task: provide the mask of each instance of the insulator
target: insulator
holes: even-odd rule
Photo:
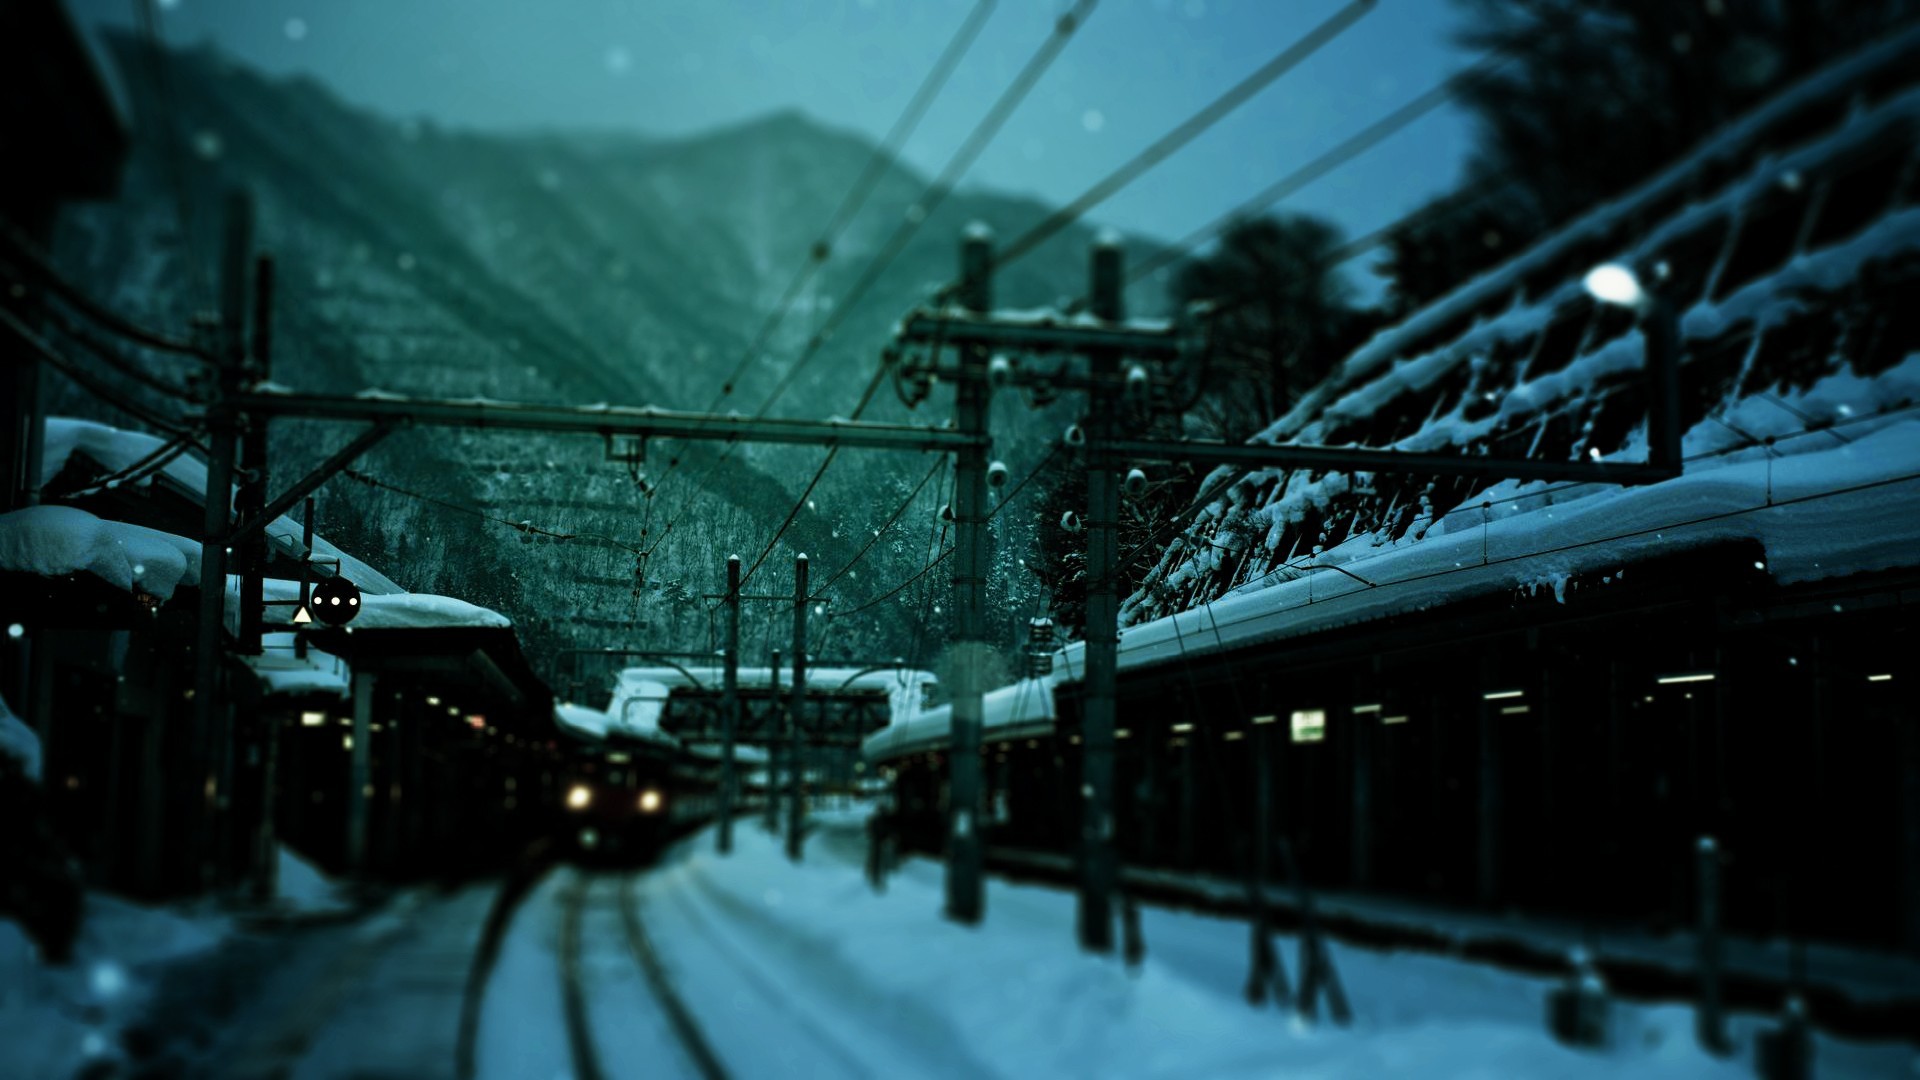
[[[1004,485],[1009,477],[1009,471],[1004,462],[996,460],[987,467],[985,479],[989,485],[996,488]]]
[[[989,361],[987,368],[987,377],[990,385],[997,388],[1005,387],[1012,381],[1015,371],[1013,363],[1010,359],[1002,355],[995,355]]]
[[[1148,372],[1144,366],[1137,364],[1129,365],[1125,375],[1124,390],[1127,396],[1136,400],[1140,400],[1146,397],[1150,384]]]
[[[1060,527],[1068,532],[1077,533],[1082,530],[1081,520],[1075,511],[1069,510],[1064,512],[1060,520]]]
[[[1138,468],[1133,468],[1127,473],[1123,482],[1123,491],[1128,497],[1137,499],[1144,495],[1148,486],[1146,474]]]
[[[1077,447],[1084,446],[1086,442],[1086,435],[1084,430],[1078,423],[1068,426],[1064,435],[1064,444],[1070,447]]]

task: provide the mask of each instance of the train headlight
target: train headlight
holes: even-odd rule
[[[588,808],[592,800],[592,790],[585,785],[577,784],[570,788],[566,798],[566,804],[571,811],[582,811]]]
[[[649,788],[641,793],[638,799],[638,809],[643,813],[649,814],[658,812],[662,808],[664,801],[662,794],[658,790]]]

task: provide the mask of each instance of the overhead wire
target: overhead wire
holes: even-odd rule
[[[946,463],[944,455],[939,455],[927,473],[879,528],[873,530],[870,537],[848,562],[822,582],[815,589],[815,596],[824,591],[854,569],[915,501],[926,486]]]
[[[1221,95],[1065,206],[1058,209],[996,253],[993,260],[997,266],[1013,263],[1082,217],[1085,213],[1172,155],[1343,33],[1374,7],[1376,0],[1353,0]]]
[[[869,262],[854,286],[835,303],[832,313],[809,338],[806,346],[753,415],[762,419],[792,384],[795,377],[826,344],[848,313],[861,301],[931,213],[942,202],[1060,52],[1066,42],[1097,6],[1098,0],[1077,0],[1075,6],[1056,20],[1053,31],[976,126],[939,174],[923,191],[883,247]],[[738,448],[738,442],[730,442],[709,463],[655,541],[654,549],[667,538],[705,482]],[[877,378],[849,418],[858,420],[870,402]],[[807,487],[810,492],[837,455],[832,451]],[[778,531],[783,533],[797,512],[797,507]],[[777,533],[767,550],[779,539]]]
[[[1486,60],[1434,86],[1373,123],[1181,239],[1155,252],[1129,271],[1128,281],[1138,281],[1180,260],[1233,223],[1290,196],[1343,165],[1364,154],[1394,134],[1456,98],[1470,82],[1486,76],[1504,60]]]
[[[1338,36],[1374,6],[1374,0],[1354,0],[1325,21],[1116,170],[1103,178],[1071,203],[1050,215],[994,255],[998,267],[1024,256],[1083,216],[1086,212],[1164,160]],[[1061,449],[1057,445],[1040,465],[1029,471],[988,515],[990,521]],[[805,352],[776,389],[774,397],[790,383],[811,354]],[[882,598],[888,598],[929,571],[932,563]],[[943,300],[958,286],[951,283],[937,295]],[[831,323],[813,341],[822,343],[833,327]],[[872,602],[855,610],[868,610]]]
[[[52,347],[10,311],[0,308],[0,327],[9,332],[40,359],[95,397],[125,414],[165,434],[180,437],[188,436],[189,430],[185,423],[147,406],[71,360]]]
[[[472,507],[404,487],[352,468],[343,468],[340,473],[349,479],[368,487],[389,492],[471,517],[513,529],[527,535],[542,537],[555,542],[582,540],[598,541],[637,555],[643,551],[635,545],[604,534],[586,532],[568,533],[536,525],[529,521],[515,521]]]
[[[54,269],[46,255],[11,225],[0,224],[0,246],[4,246],[5,254],[0,256],[0,265],[24,282],[43,288],[89,321],[116,335],[146,348],[189,357],[208,364],[218,361],[211,351],[189,340],[149,329],[119,315],[89,296]]]
[[[998,0],[977,0],[973,10],[958,28],[886,136],[875,146],[858,178],[850,186],[774,306],[728,376],[722,382],[706,411],[710,413],[734,393],[743,374],[765,351],[775,331],[786,318],[801,293],[829,259],[835,242],[883,179],[887,169],[944,88],[961,59],[975,41]],[[672,456],[658,483],[664,483],[680,465],[681,455]]]
[[[62,336],[78,345],[89,354],[116,372],[152,390],[178,401],[194,403],[203,398],[188,388],[155,375],[144,369],[127,357],[120,354],[112,346],[52,309],[43,307],[40,312]]]
[[[754,415],[763,417],[784,393],[906,247],[906,243],[944,201],[1071,38],[1097,6],[1099,0],[1080,0],[1054,23],[1056,27],[943,168],[937,178],[930,183],[847,293],[837,302],[831,315],[813,336]]]

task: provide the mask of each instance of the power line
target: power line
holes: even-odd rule
[[[1099,0],[1078,0],[1074,7],[1056,21],[1055,28],[933,181],[908,211],[880,252],[871,260],[855,284],[839,302],[825,324],[814,335],[754,415],[764,416],[885,272],[918,229],[937,209],[1065,46],[1069,39],[1095,8]]]
[[[978,35],[997,0],[980,0],[958,29],[910,101],[880,144],[875,146],[863,170],[844,196],[810,249],[806,260],[796,271],[783,294],[706,409],[710,414],[733,392],[748,367],[763,354],[775,330],[783,322],[802,291],[831,256],[833,243],[873,192],[906,139],[910,137]],[[681,458],[675,454],[661,478],[661,484],[677,469]]]
[[[61,335],[80,346],[88,353],[120,374],[154,391],[182,402],[199,402],[201,398],[184,387],[167,381],[145,370],[128,358],[121,355],[111,346],[52,310],[43,308],[42,313]]]
[[[0,240],[10,258],[0,258],[0,265],[18,280],[27,281],[47,290],[87,319],[110,332],[150,349],[187,356],[205,363],[215,363],[216,359],[210,351],[190,341],[145,328],[115,313],[90,297],[58,273],[43,252],[11,226],[0,224]]]
[[[942,454],[936,459],[926,475],[908,494],[898,507],[878,529],[873,530],[871,536],[850,561],[820,584],[815,590],[816,597],[853,569],[891,528],[914,502],[921,492],[945,464],[945,458]]]
[[[343,468],[341,474],[367,487],[383,490],[481,520],[507,527],[528,535],[544,537],[555,542],[565,542],[575,540],[595,540],[637,555],[645,554],[637,547],[604,534],[590,533],[566,533],[533,524],[529,521],[514,521],[474,508],[400,486],[352,468]]]
[[[10,312],[0,307],[0,326],[29,348],[39,359],[63,374],[93,396],[162,433],[178,437],[188,437],[189,430],[183,423],[146,406],[70,360],[52,347]]]
[[[1375,0],[1352,0],[1346,6],[1115,171],[995,254],[995,266],[1003,266],[1019,259],[1084,215],[1086,212],[1182,148],[1284,74],[1292,70],[1355,23],[1374,6]]]
[[[1490,73],[1499,62],[1483,62],[1435,86],[1244,201],[1231,210],[1139,263],[1129,274],[1129,282],[1139,280],[1183,258],[1231,224],[1282,200],[1364,153],[1407,126],[1457,97],[1467,84]]]
[[[827,454],[781,524],[776,530],[760,553],[741,577],[739,587],[743,588],[771,553],[783,535],[796,519],[801,510],[808,505],[811,495],[833,463],[842,447],[837,443],[829,447]],[[886,374],[885,367],[876,370],[851,418],[858,419],[872,401]]]
[[[894,597],[933,570],[957,549],[948,545],[933,559],[920,570],[885,593],[851,610],[830,612],[826,618],[833,619],[846,617],[865,612]]]
[[[906,243],[969,168],[1064,47],[1070,37],[1097,6],[1098,0],[1078,0],[1073,9],[1056,20],[1053,30],[1010,85],[978,123],[935,180],[926,187],[880,251],[868,264],[852,289],[842,296],[825,323],[812,335],[803,350],[753,415],[763,418],[859,302],[902,251]],[[683,500],[690,500],[717,468],[733,454],[738,444],[729,444],[710,464]],[[684,504],[674,512],[654,547],[665,540],[687,508]],[[851,418],[857,419],[864,411],[880,378],[878,374]],[[810,491],[835,458],[831,452],[808,487]],[[789,525],[798,511],[797,505],[786,520]],[[679,464],[677,457],[670,462],[669,473]],[[778,540],[778,532],[767,550]]]

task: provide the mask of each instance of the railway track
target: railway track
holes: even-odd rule
[[[616,884],[608,877],[578,873],[561,897],[557,960],[561,985],[561,1002],[573,1076],[579,1080],[606,1080],[640,1071],[638,1063],[605,1053],[605,1034],[594,1022],[595,973],[589,958],[602,959],[621,952],[639,972],[660,1023],[652,1026],[671,1037],[670,1061],[650,1054],[643,1071],[652,1076],[678,1065],[677,1073],[706,1080],[726,1080],[729,1076],[706,1035],[669,978],[648,935],[633,892],[633,877],[623,874]],[[596,905],[610,899],[617,908],[619,930],[617,949],[605,931],[591,936],[586,925]],[[609,1070],[608,1061],[629,1067]],[[631,1029],[623,1015],[622,1029]]]

